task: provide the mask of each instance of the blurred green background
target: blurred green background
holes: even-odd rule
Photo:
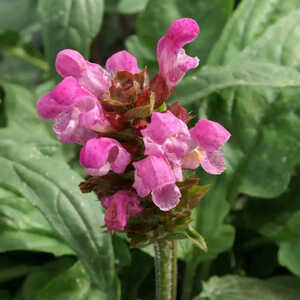
[[[201,31],[197,40],[185,47],[187,54],[200,57],[200,67],[190,72],[178,86],[170,101],[177,100],[199,118],[205,117],[219,122],[232,133],[232,137],[223,150],[226,156],[227,170],[223,175],[214,177],[198,172],[201,183],[210,183],[213,187],[195,210],[193,226],[206,238],[209,250],[206,254],[186,240],[178,241],[179,261],[179,274],[178,299],[239,300],[298,300],[300,292],[300,164],[300,0],[105,0],[0,0],[0,256],[0,300],[51,300],[154,299],[155,286],[152,248],[129,249],[127,239],[121,234],[108,235],[102,231],[103,213],[94,194],[82,195],[77,186],[85,175],[78,162],[79,146],[59,144],[49,124],[38,118],[35,109],[36,102],[60,80],[55,72],[54,61],[58,51],[65,48],[77,49],[87,58],[104,66],[107,58],[115,52],[125,48],[137,57],[140,67],[148,66],[151,76],[157,71],[156,43],[175,19],[183,17],[192,17],[199,23]]]

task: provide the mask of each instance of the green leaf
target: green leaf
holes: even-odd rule
[[[92,1],[88,0],[64,0],[66,1],[56,0],[51,1],[45,0],[41,0],[39,3],[38,10],[42,27],[43,39],[47,58],[50,65],[53,69],[56,55],[60,50],[67,48],[75,49],[88,59],[89,55],[89,52],[92,41],[101,28],[104,5],[103,0],[96,0]]]
[[[123,284],[122,295],[122,299],[127,300],[131,300],[140,298],[145,299],[141,294],[145,295],[146,292],[152,294],[150,288],[146,289],[143,288],[143,284],[145,280],[153,269],[154,264],[154,260],[151,256],[144,253],[138,249],[132,249],[131,253],[132,255],[132,260],[131,265],[122,268],[121,273],[121,279]],[[138,291],[142,289],[144,290],[142,293]],[[142,273],[141,270],[141,265],[142,267]],[[152,297],[148,299],[153,299]],[[153,245],[150,246],[153,248]]]
[[[299,253],[300,249],[300,232],[299,234],[300,226],[300,210],[298,210],[289,220],[286,225],[287,229],[290,234],[289,239],[284,240],[280,241],[279,246],[280,246],[278,256],[280,264],[286,267],[295,274],[299,276],[300,274],[300,257]]]
[[[176,93],[171,100],[178,100],[182,106],[183,105],[193,104],[215,92],[231,87],[236,87],[240,86],[246,88],[246,90],[250,87],[278,87],[282,88],[289,87],[300,87],[300,73],[290,67],[285,67],[274,64],[263,62],[254,62],[249,60],[245,60],[237,64],[232,64],[220,67],[204,67],[199,71],[194,74],[187,77],[176,87]]]
[[[117,8],[117,12],[118,12],[122,14],[132,14],[141,12],[146,6],[149,0],[121,0],[118,4]]]
[[[63,272],[53,279],[37,294],[36,300],[50,300],[54,299],[69,300],[85,300],[89,293],[91,285],[88,277],[83,267],[80,263],[76,263],[73,267],[64,272]],[[106,298],[102,298],[103,300]],[[101,298],[98,299],[101,300]]]
[[[116,277],[114,267],[114,259],[110,236],[102,231],[104,216],[100,205],[94,194],[82,195],[78,187],[81,179],[75,172],[70,169],[68,165],[61,160],[44,156],[34,147],[19,143],[17,146],[10,141],[1,142],[0,149],[0,163],[1,167],[0,182],[5,184],[6,188],[19,193],[39,207],[50,223],[53,227],[68,244],[75,250],[88,272],[93,282],[112,299],[118,299],[118,291]]]
[[[270,1],[268,0],[243,0],[226,26],[219,40],[213,49],[209,57],[208,63],[211,65],[222,65],[230,62],[235,61],[240,52],[253,42],[259,38],[275,23],[282,17],[292,12],[300,7],[300,4],[298,0],[283,1],[279,0]],[[270,40],[265,40],[266,43],[275,44],[277,40],[270,43]],[[269,55],[273,55],[270,51]],[[279,46],[282,43],[278,43]]]
[[[131,255],[129,249],[128,242],[127,244],[126,240],[115,234],[112,236],[112,240],[114,251],[116,262],[118,264],[122,267],[126,266],[131,264]]]
[[[54,299],[71,300],[108,300],[107,296],[102,292],[92,287],[90,280],[85,270],[80,262],[73,264],[75,262],[69,258],[65,257],[38,268],[27,277],[22,288],[22,300],[50,300]]]
[[[36,300],[41,290],[47,287],[50,282],[62,273],[71,268],[74,263],[74,259],[70,257],[62,257],[47,264],[36,268],[27,276],[24,282],[21,290],[22,300]]]
[[[0,0],[0,29],[16,29],[14,30],[22,29],[32,21],[35,15],[36,4],[36,0]]]
[[[188,17],[194,18],[198,23],[200,25],[201,31],[199,38],[192,43],[186,46],[187,53],[192,56],[199,56],[201,64],[204,64],[211,48],[220,35],[224,25],[232,10],[233,1],[229,0],[217,1],[219,0],[203,1],[188,0],[184,1],[172,0],[150,0],[147,5],[146,9],[142,12],[138,19],[137,29],[138,37],[127,43],[128,48],[132,53],[138,57],[138,61],[144,64],[147,62],[143,57],[143,53],[139,52],[139,48],[146,46],[152,54],[153,59],[151,64],[156,64],[155,59],[155,53],[156,45],[161,36],[165,34],[170,24],[179,18]],[[137,46],[137,50],[133,47],[133,43]]]
[[[0,299],[3,300],[11,300],[11,298],[10,293],[6,290],[2,290],[1,288],[0,293]]]
[[[209,281],[204,283],[202,293],[194,300],[199,300],[203,299],[210,300],[241,300],[239,299],[248,300],[293,300],[297,299],[300,291],[299,286],[299,278],[286,276],[286,277],[281,276],[266,280],[235,276],[231,275],[228,275],[223,277],[212,277]]]
[[[72,254],[74,253],[54,231],[39,210],[35,207],[26,199],[6,188],[1,188],[3,184],[5,187],[5,182],[0,182],[0,222],[1,227],[0,232],[0,252],[4,252],[14,250],[21,250],[42,251],[52,253],[55,255]]]

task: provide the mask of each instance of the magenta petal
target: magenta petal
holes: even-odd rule
[[[189,136],[189,132],[186,124],[175,116],[170,112],[163,113],[153,112],[151,119],[151,123],[144,129],[140,131],[144,137],[149,137],[155,142],[161,144],[169,137],[174,134],[179,133],[185,134]]]
[[[53,126],[53,129],[56,134],[58,138],[62,143],[67,144],[75,143],[82,144],[86,143],[89,139],[94,138],[98,135],[91,130],[79,126],[78,117],[76,110],[71,109],[71,110],[64,112],[60,113],[56,118],[56,122]]]
[[[110,77],[109,73],[97,64],[91,63],[85,60],[83,56],[79,52],[70,49],[66,49],[59,52],[56,58],[56,67],[57,71],[62,77],[71,76],[75,77],[79,81],[80,85],[97,97],[101,97],[105,91],[109,90],[110,84]]]
[[[132,55],[126,51],[119,51],[111,56],[107,61],[106,64],[106,69],[111,72],[115,74],[117,70],[122,71],[127,71],[133,74],[140,73],[141,71],[138,67],[136,58]]]
[[[105,222],[108,229],[118,231],[123,231],[125,228],[127,221],[127,211],[126,202],[121,200],[117,197],[112,196],[112,198],[108,207],[105,214]]]
[[[59,113],[60,113],[65,109],[54,100],[56,99],[53,99],[51,91],[44,96],[37,102],[37,112],[40,118],[47,120],[51,120],[55,118]]]
[[[61,82],[49,93],[48,93],[39,100],[37,104],[37,110],[38,114],[41,118],[49,120],[55,118],[61,112],[69,110],[71,106],[75,105],[81,97],[88,97],[91,95],[87,91],[82,89],[76,79],[72,77],[67,77]]]
[[[226,142],[227,142],[231,135],[223,126],[216,122],[203,119],[197,122],[196,124],[190,131],[192,138],[199,146],[202,149],[209,152],[212,152],[216,150]]]
[[[151,191],[151,189],[147,186],[145,184],[142,179],[138,174],[136,170],[134,173],[134,184],[132,186],[136,191],[139,196],[142,197],[142,198],[147,196]]]
[[[80,162],[82,166],[86,168],[86,170],[90,175],[99,176],[105,175],[109,171],[110,167],[114,172],[119,173],[123,173],[125,170],[131,159],[130,154],[123,148],[119,142],[110,138],[92,138],[85,144],[80,153]]]
[[[206,152],[206,153],[205,157],[201,160],[201,165],[204,170],[208,173],[213,174],[220,174],[225,170],[226,166],[223,153],[219,151],[216,151],[212,152]]]
[[[105,222],[108,229],[113,230],[122,231],[125,227],[127,222],[127,218],[131,216],[135,216],[141,213],[143,209],[137,196],[134,192],[126,190],[122,190],[110,196],[102,197],[101,200],[103,207],[107,209],[105,217]]]
[[[76,108],[80,111],[79,118],[79,122],[81,126],[85,128],[92,129],[99,132],[107,132],[112,130],[111,124],[109,122],[106,118],[103,111],[101,104],[96,98],[88,97],[90,98],[82,99],[76,106]]]
[[[86,67],[86,61],[82,55],[78,52],[74,50],[70,49],[66,49],[61,51],[57,54],[56,61],[56,69],[59,74],[63,77],[71,76],[76,77],[78,77],[85,71]]]
[[[152,192],[152,200],[156,206],[157,206],[163,211],[167,211],[177,206],[180,200],[181,194],[181,193],[178,187],[174,184],[169,184],[157,189]]]
[[[136,170],[138,176],[142,181],[145,187],[151,190],[153,190],[170,183],[175,183],[175,178],[172,170],[169,164],[162,158],[157,157],[153,156],[149,156],[144,159],[133,163]]]
[[[157,54],[159,66],[159,72],[165,79],[170,89],[176,85],[182,78],[187,71],[198,66],[200,60],[196,57],[191,57],[185,54],[185,50],[181,48],[186,44],[196,39],[200,31],[198,24],[194,20],[190,18],[183,18],[175,21],[169,28],[167,34],[160,39],[158,43],[157,50]]]
[[[63,105],[71,105],[75,104],[77,99],[84,97],[91,97],[91,94],[86,90],[81,87],[78,81],[78,80],[73,77],[66,77],[54,88],[52,92],[53,98],[55,98],[56,102]]]

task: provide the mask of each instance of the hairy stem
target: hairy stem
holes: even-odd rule
[[[177,288],[177,260],[176,245],[176,241],[163,240],[159,240],[154,243],[155,259],[155,266],[156,288],[156,300],[176,300]]]

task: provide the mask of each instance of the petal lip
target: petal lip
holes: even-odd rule
[[[109,58],[107,59],[106,64],[106,69],[114,74],[115,74],[117,70],[122,71],[127,71],[133,74],[140,73],[141,71],[138,66],[136,58],[128,52],[124,50],[118,52],[114,54]]]
[[[180,201],[181,195],[181,193],[178,187],[174,184],[166,184],[166,185],[160,188],[156,189],[152,192],[152,200],[155,205],[161,210],[164,211],[168,211],[172,209],[177,206]]]
[[[205,119],[201,119],[196,124],[190,131],[191,136],[194,141],[198,144],[200,148],[206,151],[211,152],[216,151],[220,147],[226,143],[229,139],[231,135],[222,125],[216,122]]]
[[[217,175],[223,173],[226,168],[226,166],[223,153],[220,151],[216,151],[212,152],[206,152],[206,153],[205,157],[201,160],[201,165],[202,167],[207,173]]]

